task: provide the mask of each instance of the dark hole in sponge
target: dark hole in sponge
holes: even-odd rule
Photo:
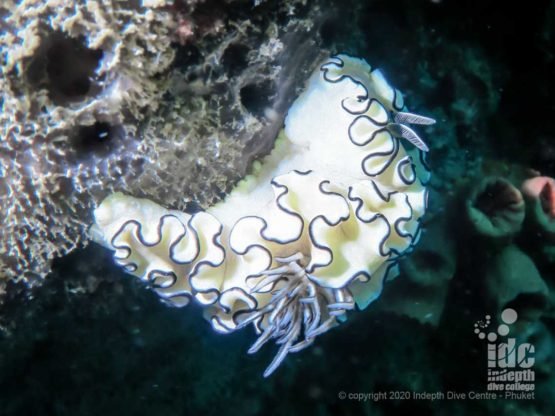
[[[222,64],[227,73],[232,76],[238,75],[241,71],[247,67],[248,63],[248,55],[249,49],[247,46],[240,44],[231,44],[225,51],[222,56]]]
[[[80,157],[85,157],[92,154],[99,155],[104,155],[109,153],[114,147],[118,140],[122,138],[124,132],[122,126],[111,126],[110,123],[97,121],[93,125],[87,126],[80,126],[77,130],[76,134],[72,137],[72,144]]]
[[[63,105],[69,102],[82,100],[87,94],[91,93],[91,81],[103,55],[102,50],[93,50],[86,47],[83,39],[71,38],[59,32],[55,32],[45,39],[37,51],[29,68],[28,76],[31,82],[41,88],[47,89],[53,102],[59,105]]]
[[[176,55],[173,64],[176,68],[183,68],[185,69],[194,65],[198,65],[202,57],[200,52],[198,48],[193,45],[188,44],[183,46],[177,44],[175,45]]]
[[[250,84],[243,87],[240,91],[240,97],[242,105],[252,114],[256,116],[263,117],[266,109],[270,106],[274,91],[274,84],[269,81],[264,81],[256,83]]]
[[[485,189],[480,192],[474,203],[475,207],[489,216],[493,216],[497,213],[506,209],[511,209],[521,201],[520,193],[507,182],[500,180],[496,180],[486,185]]]

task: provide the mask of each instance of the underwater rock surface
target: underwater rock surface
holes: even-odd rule
[[[55,173],[76,172],[71,181],[63,180],[55,194],[36,184],[45,168],[30,172],[22,170],[30,158],[41,162],[53,145],[67,154],[77,154],[66,131],[49,136],[60,139],[40,142],[40,151],[14,154],[19,148],[32,148],[44,132],[25,136],[22,128],[8,136],[6,126],[21,125],[26,120],[44,129],[33,113],[11,113],[10,103],[32,85],[15,73],[0,76],[3,93],[1,124],[0,214],[7,219],[0,229],[3,277],[31,279],[47,274],[50,260],[82,241],[88,211],[110,192],[133,189],[132,194],[193,212],[222,198],[248,170],[248,160],[268,153],[287,109],[323,52],[359,55],[378,67],[410,98],[411,110],[438,120],[423,133],[430,148],[430,206],[422,222],[424,233],[414,252],[401,263],[399,276],[387,283],[380,299],[361,312],[351,315],[340,331],[325,335],[305,354],[291,356],[272,377],[263,381],[261,373],[276,351],[266,350],[251,358],[243,353],[257,338],[243,330],[223,337],[201,323],[201,309],[192,305],[187,312],[164,307],[154,294],[115,268],[107,251],[91,245],[54,261],[50,276],[32,291],[9,282],[0,313],[0,402],[5,415],[38,414],[262,414],[481,414],[554,415],[555,251],[550,187],[530,195],[522,184],[533,177],[555,178],[554,54],[555,2],[543,0],[527,5],[493,2],[403,1],[293,2],[196,0],[174,2],[178,10],[163,7],[156,16],[169,18],[155,30],[172,27],[157,40],[167,39],[173,61],[151,80],[164,88],[156,105],[134,115],[123,111],[120,127],[137,126],[122,148],[92,146],[80,163],[51,168]],[[534,346],[534,398],[468,399],[469,392],[487,392],[488,343],[499,344],[509,338]],[[99,52],[55,35],[49,41],[61,46],[55,62],[75,64],[74,53],[82,57],[74,75],[88,77]],[[468,396],[455,400],[377,399],[357,393],[402,392],[457,392]],[[51,63],[49,71],[61,93],[37,92],[53,109],[70,105],[59,97],[79,85],[54,76],[58,69]],[[507,231],[504,239],[492,238],[469,226],[468,211]],[[2,33],[11,33],[9,16],[34,3],[26,1],[0,5]],[[130,19],[140,18],[162,2],[112,2],[122,8],[135,7]],[[497,332],[507,308],[519,313],[504,339]],[[511,197],[515,210],[504,211],[503,189],[520,190],[524,205]],[[277,114],[265,110],[281,86],[285,87]],[[117,170],[107,170],[99,161],[124,160]],[[512,186],[482,187],[488,177]],[[45,218],[35,201],[51,201]],[[480,320],[485,327],[483,340],[474,332]],[[107,127],[101,124],[91,137],[103,137]],[[141,150],[137,168],[122,155],[137,156]],[[5,43],[2,39],[2,69],[7,64]],[[71,232],[54,227],[48,219],[68,226]],[[76,206],[75,223],[65,219]],[[83,187],[75,185],[83,171]],[[488,341],[489,331],[501,339]],[[108,5],[108,1],[78,3]]]
[[[138,2],[103,0],[59,2],[58,0],[3,3],[0,7],[3,31],[0,37],[0,89],[3,93],[0,133],[3,139],[0,143],[0,216],[5,220],[0,232],[0,285],[10,280],[32,285],[48,273],[51,260],[83,245],[92,210],[103,197],[115,191],[125,191],[155,200],[173,208],[184,209],[217,202],[246,171],[254,157],[268,152],[282,124],[285,113],[306,77],[323,55],[316,44],[320,11],[309,9],[293,14],[283,26],[277,23],[299,7],[295,2],[255,9],[253,14],[246,8],[197,2],[185,3],[162,0]],[[183,39],[184,18],[194,30],[194,36]]]

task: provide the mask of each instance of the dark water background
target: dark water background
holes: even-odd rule
[[[167,308],[139,283],[113,266],[109,253],[93,246],[55,262],[53,273],[30,299],[14,298],[1,310],[6,331],[0,332],[0,415],[145,415],[280,414],[353,415],[450,414],[555,415],[553,286],[555,282],[554,261],[542,254],[550,244],[544,235],[522,232],[513,243],[526,256],[500,261],[499,247],[476,240],[460,223],[469,188],[477,187],[486,176],[504,177],[518,187],[530,168],[555,178],[555,148],[554,61],[555,3],[548,1],[508,2],[490,1],[402,1],[326,3],[331,12],[320,32],[325,46],[334,52],[346,52],[363,58],[386,73],[388,80],[405,94],[407,105],[417,113],[434,116],[439,124],[424,133],[431,147],[430,160],[433,175],[430,224],[441,224],[428,233],[424,253],[416,266],[433,278],[447,267],[438,247],[452,244],[453,272],[445,284],[446,295],[435,294],[436,286],[402,287],[403,274],[384,290],[400,293],[390,301],[393,306],[404,295],[409,308],[414,296],[443,311],[437,325],[423,324],[406,313],[395,313],[373,305],[353,316],[343,325],[321,337],[312,348],[289,358],[270,379],[263,379],[261,374],[275,352],[271,346],[252,356],[245,354],[256,335],[249,329],[226,336],[216,334],[202,318],[199,306],[182,309]],[[473,334],[473,323],[490,313],[497,320],[500,306],[484,288],[484,281],[496,273],[508,273],[517,269],[510,287],[521,287],[522,293],[510,306],[531,312],[518,337],[536,345],[535,400],[398,400],[358,400],[350,393],[403,392],[486,392],[486,345]],[[527,292],[534,269],[550,290],[541,297]],[[340,392],[352,395],[342,400]],[[506,289],[500,282],[499,294]]]

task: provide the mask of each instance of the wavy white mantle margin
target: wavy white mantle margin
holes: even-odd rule
[[[94,240],[115,251],[115,260],[128,272],[151,284],[161,298],[176,306],[184,306],[192,299],[206,306],[205,315],[217,332],[228,333],[252,323],[260,337],[248,352],[256,352],[267,340],[274,339],[281,348],[263,375],[270,375],[289,353],[299,351],[312,343],[316,337],[344,320],[348,310],[365,307],[379,296],[385,279],[396,273],[396,263],[400,256],[408,253],[420,236],[420,220],[426,210],[428,173],[423,152],[428,148],[407,124],[431,124],[433,120],[405,112],[402,95],[390,86],[379,71],[371,69],[365,61],[339,54],[327,60],[311,77],[306,88],[289,110],[284,128],[271,154],[253,167],[253,173],[240,182],[224,201],[203,212],[192,215],[164,208],[148,200],[135,198],[118,193],[106,198],[94,212],[96,223],[90,230]],[[403,137],[420,148],[405,150]]]

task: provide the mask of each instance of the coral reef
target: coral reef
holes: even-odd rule
[[[83,216],[94,203],[94,195],[117,184],[118,180],[128,181],[138,170],[140,159],[134,126],[147,114],[155,110],[165,89],[163,73],[168,70],[176,54],[171,46],[172,32],[175,22],[170,12],[159,9],[165,2],[159,2],[153,7],[118,1],[102,0],[85,2],[29,1],[3,3],[1,7],[3,19],[0,41],[1,63],[0,89],[3,94],[0,118],[0,156],[2,164],[0,175],[0,214],[4,219],[0,233],[2,277],[25,280],[34,275],[45,275],[51,259],[72,249],[80,242],[86,226]]]
[[[269,150],[298,87],[321,54],[311,38],[317,27],[315,16],[292,18],[286,26],[278,27],[275,21],[295,9],[295,3],[261,10],[258,17],[245,11],[224,16],[221,8],[205,2],[173,3],[164,0],[137,2],[105,0],[59,2],[51,0],[2,3],[0,13],[3,17],[0,38],[0,89],[3,93],[1,120],[0,214],[5,220],[0,232],[0,283],[11,279],[31,284],[48,272],[51,260],[69,251],[83,242],[91,210],[100,199],[111,192],[126,189],[177,208],[190,208],[191,200],[206,204],[218,200],[247,169],[250,159]],[[194,34],[184,43],[179,27],[185,17],[194,27]]]
[[[549,191],[545,184],[531,194],[520,185],[530,178],[555,177],[555,118],[553,114],[555,59],[555,1],[543,0],[530,4],[496,2],[384,0],[332,2],[324,1],[177,0],[168,10],[175,14],[174,62],[158,80],[168,87],[157,107],[140,122],[130,141],[109,141],[85,149],[103,156],[119,150],[115,143],[135,145],[145,155],[131,184],[125,174],[133,165],[122,165],[123,177],[103,178],[111,192],[122,190],[192,214],[223,198],[248,168],[247,158],[270,149],[284,113],[271,111],[279,94],[286,109],[320,56],[320,50],[366,57],[410,97],[411,110],[434,117],[439,123],[422,130],[430,150],[426,161],[434,173],[426,187],[431,192],[419,244],[399,265],[399,276],[393,279],[393,268],[379,300],[361,312],[352,314],[332,336],[324,336],[302,354],[291,354],[272,378],[260,377],[275,350],[263,349],[254,357],[243,354],[257,338],[249,328],[222,336],[201,323],[202,309],[192,301],[187,311],[165,307],[154,292],[116,268],[108,252],[92,245],[54,261],[52,275],[30,293],[8,290],[0,307],[0,400],[4,415],[45,414],[229,414],[248,415],[273,414],[464,415],[468,414],[555,415],[555,261]],[[534,399],[509,398],[498,392],[496,399],[469,399],[468,392],[486,392],[488,339],[475,335],[475,323],[488,315],[494,332],[505,307],[519,312],[509,331],[516,344],[534,345]],[[434,393],[467,393],[465,400],[381,399],[365,394],[383,392]],[[499,178],[503,186],[490,188],[493,195],[516,195],[513,188],[520,188],[525,205],[523,222],[508,209],[516,199],[489,198],[485,178]],[[467,219],[467,204],[486,228],[507,230],[506,238],[490,238]],[[8,16],[25,1],[2,2],[0,20],[3,35]],[[96,54],[81,55],[87,73]],[[104,137],[102,124],[96,133],[79,137]],[[125,146],[118,157],[136,150]],[[8,199],[0,199],[0,212],[7,206]],[[154,159],[160,159],[165,169],[157,169]],[[97,188],[97,202],[107,193]],[[76,195],[70,182],[66,196]]]

